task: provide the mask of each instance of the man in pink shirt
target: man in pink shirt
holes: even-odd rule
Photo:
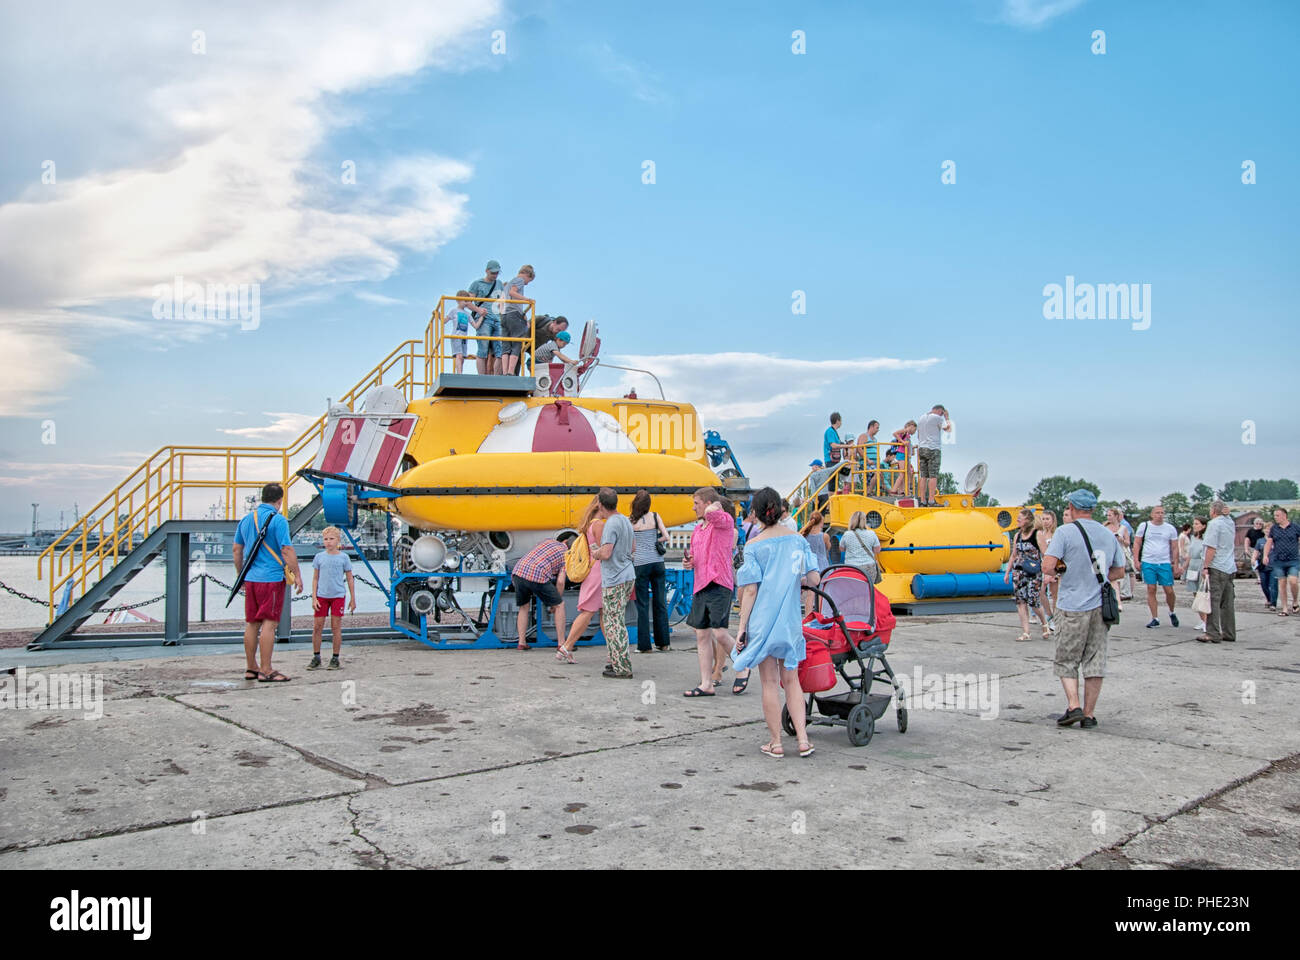
[[[694,570],[694,595],[692,609],[687,622],[696,631],[701,680],[699,686],[685,693],[686,697],[714,696],[715,643],[729,654],[736,644],[728,630],[734,587],[733,549],[736,537],[734,519],[722,506],[721,497],[713,488],[704,487],[695,492],[693,505],[700,522],[692,533],[690,548],[684,557],[684,569]],[[737,675],[735,693],[743,692],[748,679],[748,670],[744,678]]]

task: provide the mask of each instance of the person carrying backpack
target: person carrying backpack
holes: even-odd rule
[[[1105,614],[1119,615],[1111,606],[1117,602],[1109,582],[1124,578],[1124,555],[1114,535],[1091,517],[1098,498],[1086,488],[1066,494],[1065,522],[1057,530],[1043,555],[1042,570],[1045,581],[1059,581],[1054,669],[1067,697],[1067,711],[1056,720],[1060,727],[1080,723],[1084,729],[1099,725],[1094,713],[1105,671],[1107,638],[1111,622]],[[1078,674],[1084,677],[1084,699],[1080,705]]]

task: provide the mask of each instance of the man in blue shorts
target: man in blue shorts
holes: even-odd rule
[[[1286,510],[1279,508],[1274,511],[1274,522],[1264,542],[1263,563],[1271,567],[1277,586],[1277,607],[1279,616],[1287,616],[1291,613],[1300,613],[1300,528],[1291,522]],[[1289,613],[1288,608],[1288,588],[1290,594]]]
[[[1171,625],[1178,628],[1179,622],[1174,610],[1175,602],[1174,579],[1181,574],[1181,561],[1177,527],[1165,522],[1165,511],[1163,505],[1152,508],[1151,519],[1138,527],[1134,543],[1134,552],[1139,559],[1143,581],[1146,586],[1148,607],[1152,618],[1146,626],[1151,629],[1159,626],[1158,611],[1157,586],[1164,587]]]

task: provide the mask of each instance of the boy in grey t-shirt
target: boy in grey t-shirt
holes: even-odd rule
[[[318,669],[321,665],[320,655],[325,618],[330,617],[333,639],[333,653],[328,669],[340,669],[341,629],[345,591],[350,598],[349,613],[355,613],[355,585],[350,557],[340,549],[341,531],[336,526],[328,526],[322,533],[322,544],[325,549],[313,557],[313,656],[307,669]]]

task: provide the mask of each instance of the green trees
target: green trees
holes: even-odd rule
[[[1041,503],[1045,509],[1052,510],[1059,518],[1064,510],[1066,493],[1082,488],[1087,489],[1099,496],[1101,491],[1097,485],[1083,479],[1075,479],[1061,474],[1041,479],[1029,493],[1026,504]]]
[[[1227,482],[1218,493],[1219,497],[1226,501],[1294,500],[1300,498],[1300,492],[1295,481],[1283,478],[1278,480],[1259,479],[1255,480],[1236,480]]]

